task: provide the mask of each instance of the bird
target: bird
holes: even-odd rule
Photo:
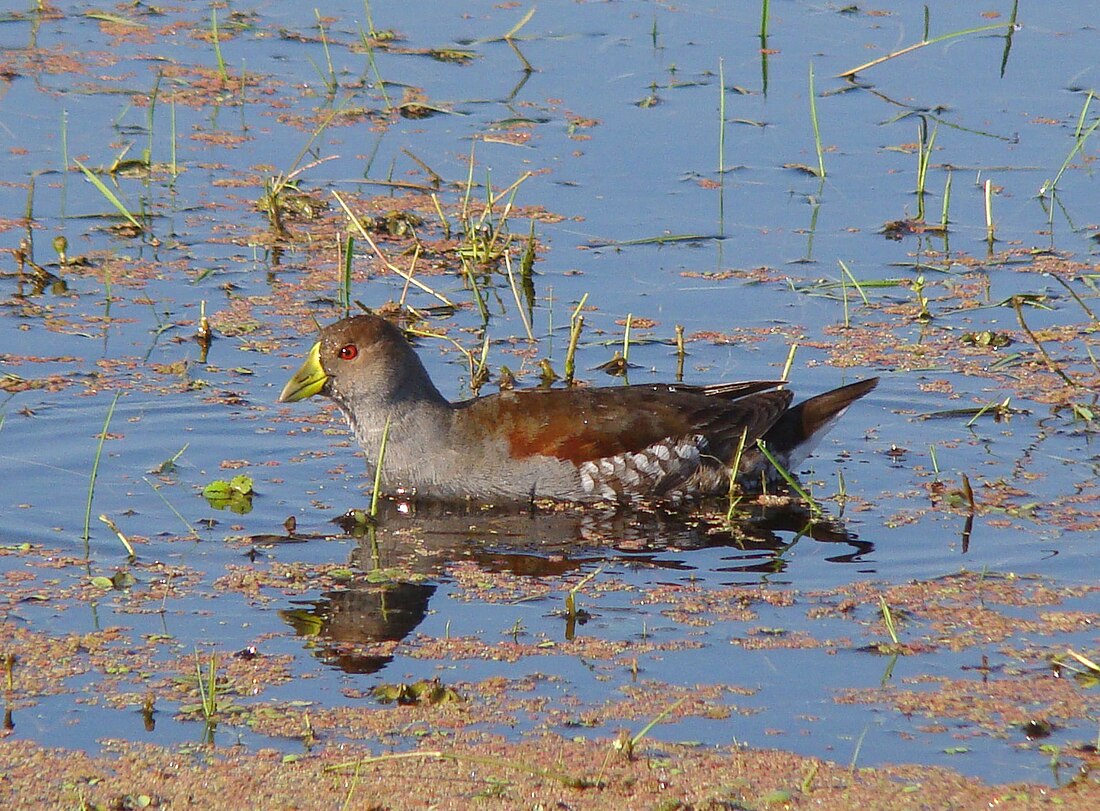
[[[501,504],[539,501],[679,504],[730,492],[731,465],[737,463],[736,483],[749,487],[775,477],[776,468],[756,444],[759,438],[787,471],[801,464],[831,426],[852,403],[876,387],[877,377],[840,387],[791,406],[793,395],[783,381],[751,381],[705,385],[652,383],[605,387],[511,389],[453,403],[442,395],[400,328],[381,316],[369,313],[347,317],[321,328],[319,338],[281,392],[279,402],[294,403],[320,394],[336,403],[365,454],[371,475],[381,460],[381,493],[404,498]]]

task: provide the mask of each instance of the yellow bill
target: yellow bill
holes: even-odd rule
[[[296,402],[313,396],[321,392],[328,379],[320,361],[320,342],[314,344],[309,351],[303,364],[285,385],[279,397],[279,402]]]

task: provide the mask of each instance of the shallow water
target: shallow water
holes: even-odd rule
[[[525,12],[472,2],[426,13],[415,4],[371,3],[375,26],[397,30],[410,48],[467,47],[477,56],[466,65],[376,48],[376,66],[394,100],[410,87],[447,112],[421,119],[389,118],[358,39],[365,9],[357,3],[326,3],[326,36],[341,88],[326,99],[326,61],[312,9],[278,2],[273,9],[220,19],[223,55],[233,76],[249,75],[248,88],[217,83],[208,7],[132,17],[143,28],[103,22],[78,3],[54,17],[10,12],[0,25],[4,66],[0,163],[0,360],[5,377],[0,432],[0,568],[11,586],[7,621],[55,636],[121,626],[124,641],[168,635],[149,667],[154,682],[200,649],[227,657],[249,646],[290,659],[294,680],[265,689],[262,700],[351,704],[344,691],[438,675],[446,682],[547,675],[536,691],[561,713],[620,699],[634,682],[625,652],[591,660],[575,650],[503,661],[416,659],[425,639],[480,637],[489,649],[511,636],[565,644],[564,595],[583,575],[601,569],[582,599],[595,616],[574,634],[609,642],[657,641],[670,647],[636,654],[642,684],[745,688],[719,701],[754,713],[714,720],[692,715],[650,733],[663,739],[776,746],[844,761],[941,763],[992,780],[1051,780],[1048,758],[1006,723],[997,733],[960,717],[933,731],[886,703],[840,704],[840,693],[935,676],[971,679],[983,656],[1012,671],[1016,647],[1096,649],[1095,631],[1059,632],[899,658],[888,674],[885,658],[855,650],[881,635],[873,602],[859,606],[860,624],[812,614],[852,584],[926,581],[965,571],[1038,576],[1055,588],[1096,583],[1096,423],[1052,408],[1059,387],[1009,307],[973,307],[1026,293],[1044,297],[1022,311],[1059,366],[1083,384],[1070,400],[1095,411],[1094,322],[1041,263],[1052,255],[1071,264],[1056,271],[1096,311],[1095,137],[1061,177],[1051,222],[1036,191],[1066,160],[1088,89],[1097,87],[1096,36],[1083,2],[1026,10],[1007,50],[1003,30],[947,40],[862,72],[855,86],[835,74],[921,38],[923,18],[909,3],[884,3],[882,16],[798,3],[775,4],[764,60],[756,8],[707,4],[591,3],[543,5],[514,41],[533,73],[504,41],[462,44],[507,32]],[[578,368],[589,383],[615,383],[595,370],[621,343],[626,315],[658,322],[633,333],[631,383],[674,376],[674,325],[690,336],[684,376],[692,382],[775,377],[797,340],[793,382],[802,395],[875,374],[883,380],[832,432],[804,477],[852,538],[833,543],[801,537],[797,522],[753,543],[718,542],[678,523],[535,516],[508,528],[462,530],[418,516],[379,540],[384,562],[424,576],[392,660],[371,673],[345,673],[317,637],[299,637],[282,613],[323,599],[323,586],[264,587],[261,597],[218,579],[239,567],[374,567],[369,550],[330,524],[333,517],[367,503],[369,484],[340,421],[314,403],[277,406],[277,392],[310,344],[310,314],[324,323],[340,315],[334,224],[345,225],[331,194],[394,197],[363,204],[374,215],[405,205],[411,193],[384,182],[431,184],[412,154],[444,179],[436,194],[456,224],[474,147],[475,181],[502,190],[522,176],[510,229],[522,241],[536,217],[535,353],[561,369],[571,311],[589,295]],[[20,693],[12,733],[50,744],[93,748],[102,737],[198,741],[202,723],[170,720],[172,699],[163,699],[155,732],[144,732],[134,704],[115,709],[99,699],[101,663],[54,694]],[[136,544],[139,564],[162,562],[196,578],[152,613],[136,613],[126,592],[72,594],[91,577],[129,568],[124,548],[97,515],[109,515]],[[667,584],[718,595],[727,587],[791,590],[796,601],[741,622],[702,613],[697,627],[646,594]],[[333,209],[277,245],[256,205],[266,177],[312,163],[298,181]],[[153,217],[143,238],[113,234],[113,207],[75,168],[75,159],[100,171],[147,148],[157,169],[146,178],[119,176],[116,194]],[[938,222],[948,170],[952,179],[949,235],[882,236],[884,223],[915,216],[918,113],[937,134],[928,176],[927,221]],[[535,375],[508,280],[490,281],[490,363]],[[430,260],[449,272],[423,278],[464,309],[435,323],[477,352],[481,320],[453,256]],[[372,307],[401,297],[403,281],[381,271],[358,240],[353,297]],[[469,396],[466,362],[444,341],[421,344],[421,355],[444,394]],[[212,510],[199,493],[207,482],[245,472],[258,491],[247,516]],[[967,474],[983,505],[966,533],[967,512],[929,499],[934,467],[949,490]],[[542,596],[518,602],[468,588],[462,566],[507,576]],[[1006,21],[951,3],[931,3],[931,35]],[[765,627],[836,644],[746,651],[734,642]],[[816,163],[806,84],[812,61],[827,178],[783,166]],[[1020,410],[1008,422],[920,416],[1005,400]],[[119,391],[95,486],[89,542],[82,541],[89,473],[109,405]],[[903,279],[904,285],[822,296],[817,280],[841,281],[840,260],[857,280]],[[1095,738],[1095,696],[1088,710],[1058,725],[1056,745]],[[279,533],[291,514],[308,542],[253,548],[247,536]],[[982,355],[958,339],[984,330],[1012,333],[1013,345]],[[551,711],[513,726],[611,736],[609,724],[577,732]],[[218,334],[205,361],[192,337],[203,301]],[[219,729],[218,743],[297,746],[236,727]],[[918,259],[935,319],[925,325],[913,317]],[[992,179],[997,242],[987,247],[982,183]],[[39,285],[13,254],[25,239],[31,259],[55,277]],[[60,234],[87,264],[60,265],[50,242]],[[724,154],[719,158],[718,70],[726,80]],[[332,108],[341,113],[297,165],[294,160]],[[607,245],[665,235],[698,236],[665,244]],[[135,566],[139,594],[164,576]],[[179,175],[170,174],[173,98]],[[149,473],[184,448],[173,475]],[[1087,596],[1059,607],[1096,615]],[[425,218],[423,237],[441,239],[439,222]],[[423,309],[438,302],[413,290],[408,302]],[[381,240],[392,259],[409,243]],[[56,556],[90,562],[47,568]],[[847,294],[853,331],[841,331]],[[929,345],[927,361],[903,347]],[[149,129],[149,95],[161,74]]]

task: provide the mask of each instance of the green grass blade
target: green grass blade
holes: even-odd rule
[[[119,199],[103,182],[97,175],[85,166],[78,160],[74,158],[74,162],[82,171],[86,177],[115,208],[119,213],[139,230],[144,231],[144,226],[136,219]]]
[[[122,392],[117,390],[108,410],[100,436],[90,475],[82,540],[86,543],[90,537],[90,518],[96,481],[104,443],[106,439],[109,425],[119,398]]]
[[[757,439],[756,443],[758,448],[765,457],[769,461],[784,480],[809,506],[812,514],[816,517],[822,515],[822,509],[797,481],[782,465],[767,447],[763,439]]]
[[[809,71],[809,96],[811,120],[814,136],[815,146],[818,162],[818,177],[824,179],[826,175],[823,159],[823,151],[816,107],[816,97],[813,66],[810,62]]]
[[[923,47],[959,37],[991,31],[1014,26],[1013,22],[1002,22],[953,32],[929,39],[925,37],[920,41],[860,65],[837,74],[835,78],[850,78],[858,73]]]
[[[381,479],[383,466],[390,427],[390,419],[387,417],[381,440],[373,484],[370,511],[370,515],[373,519],[377,514],[377,507],[381,489]]]

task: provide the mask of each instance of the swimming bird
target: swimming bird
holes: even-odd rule
[[[783,381],[754,381],[698,386],[677,383],[511,390],[450,403],[435,386],[417,354],[398,327],[380,316],[362,313],[325,326],[302,365],[282,389],[279,402],[296,402],[319,394],[333,400],[342,411],[373,472],[385,434],[381,482],[384,493],[437,500],[475,500],[493,504],[541,499],[569,502],[679,502],[728,492],[731,466],[739,454],[738,482],[750,486],[775,477],[774,465],[756,447],[761,438],[785,469],[797,468],[848,406],[877,386],[874,377],[823,393],[791,407],[793,396]]]

